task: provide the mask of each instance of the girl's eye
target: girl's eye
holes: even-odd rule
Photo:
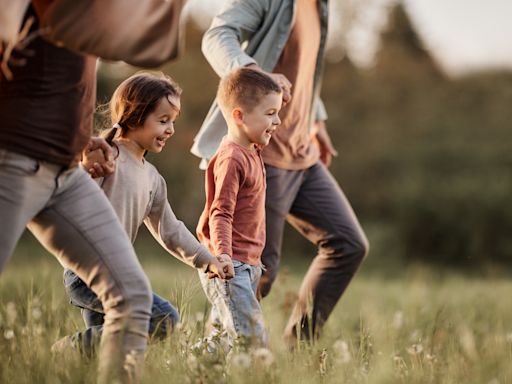
[[[161,120],[160,123],[165,124],[168,122],[165,120]]]

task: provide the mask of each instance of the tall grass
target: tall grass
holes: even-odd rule
[[[508,302],[508,295],[512,290],[512,283],[504,278],[471,278],[422,267],[407,268],[390,279],[364,270],[359,273],[333,313],[320,340],[314,345],[302,345],[293,353],[288,352],[281,342],[282,331],[305,268],[304,264],[294,262],[284,268],[269,298],[262,302],[270,337],[270,352],[261,350],[248,354],[236,352],[225,358],[196,351],[191,347],[203,336],[207,305],[194,271],[169,258],[153,257],[144,252],[147,256],[143,262],[156,292],[170,299],[181,310],[182,324],[168,340],[150,345],[147,353],[144,382],[154,384],[175,382],[184,383],[482,383],[512,383],[512,308]],[[0,279],[0,383],[91,383],[95,381],[95,361],[85,361],[76,354],[52,355],[50,348],[54,341],[83,327],[79,310],[68,304],[62,287],[61,267],[51,258],[38,249],[20,247]],[[41,253],[41,257],[35,257],[34,252]]]

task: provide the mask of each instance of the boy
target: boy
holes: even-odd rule
[[[260,305],[256,297],[256,291],[262,270],[261,255],[265,242],[265,192],[266,186],[264,165],[261,156],[261,149],[268,144],[273,133],[281,121],[278,116],[282,103],[282,91],[280,86],[262,71],[246,68],[238,68],[220,81],[217,95],[220,107],[228,125],[228,132],[209,164],[205,175],[206,205],[198,223],[197,232],[199,240],[222,259],[231,258],[235,269],[235,277],[230,282],[209,280],[200,275],[201,281],[206,294],[212,305],[212,317],[218,317],[227,335],[228,343],[231,348],[235,341],[263,346],[267,344],[267,339]]]

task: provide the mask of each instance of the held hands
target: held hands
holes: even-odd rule
[[[311,132],[312,138],[317,142],[320,152],[320,159],[323,164],[327,167],[331,165],[332,157],[338,156],[338,153],[334,147],[328,133],[325,125],[325,121],[316,121],[313,125]]]
[[[207,270],[208,278],[212,279],[217,277],[228,280],[234,277],[235,274],[233,264],[229,255],[225,254],[221,254],[213,259],[208,266]]]
[[[90,173],[93,178],[103,177],[112,174],[115,170],[115,164],[112,147],[102,138],[98,137],[92,137],[82,153],[82,166]]]

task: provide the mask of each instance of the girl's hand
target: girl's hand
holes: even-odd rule
[[[221,254],[212,260],[208,266],[207,271],[209,279],[218,277],[222,279],[228,280],[234,277],[235,274],[233,264],[229,255],[225,254]]]

